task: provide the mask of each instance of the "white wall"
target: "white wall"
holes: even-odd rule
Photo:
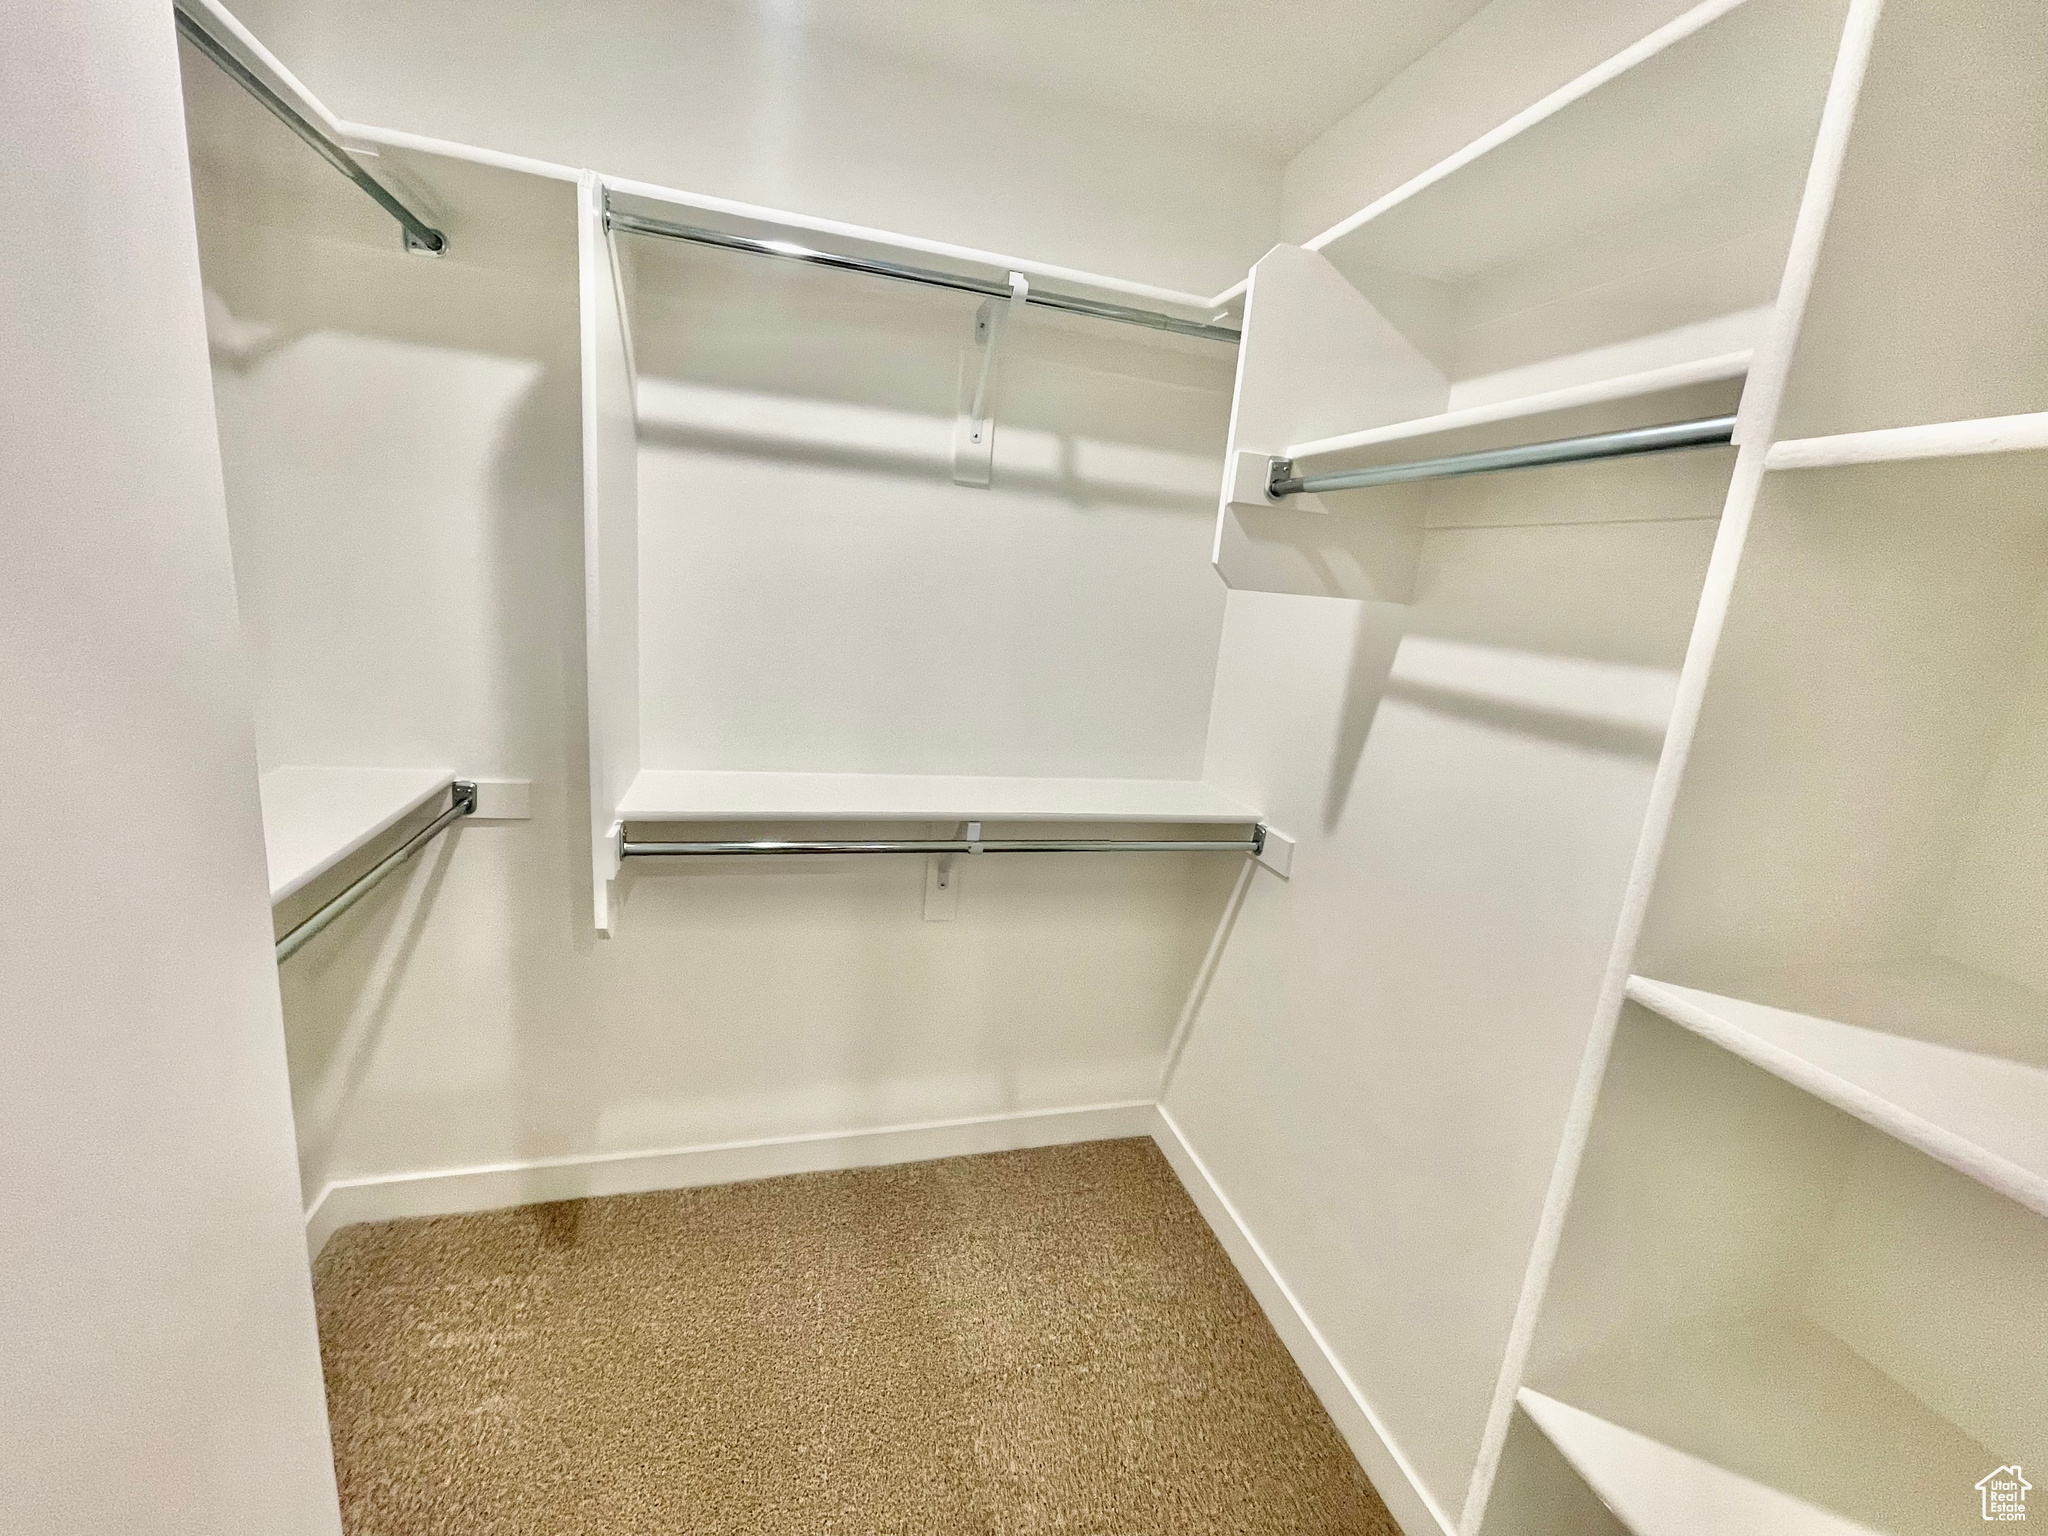
[[[1199,779],[1226,594],[1207,558],[1235,349],[1211,343],[1163,346],[1149,331],[1028,311],[1004,326],[995,379],[995,477],[986,490],[953,483],[952,440],[962,377],[974,378],[972,299],[627,240],[641,409],[641,759],[647,767]]]
[[[1411,608],[1234,591],[1228,610],[1209,749],[1210,779],[1265,806],[1273,826],[1300,839],[1291,881],[1255,878],[1164,1101],[1451,1525],[1472,1469],[1599,988],[1728,471],[1725,453],[1458,481],[1437,490]]]
[[[1279,163],[1227,143],[990,83],[965,73],[891,60],[806,29],[801,6],[593,5],[544,0],[509,10],[384,0],[349,5],[274,0],[238,7],[251,28],[339,115],[696,191],[911,233],[1204,294],[1237,281],[1276,234]]]
[[[1690,8],[1694,0],[1494,0],[1372,96],[1297,153],[1284,169],[1279,238],[1298,244],[1325,230]]]
[[[0,967],[8,992],[0,1029],[0,1161],[6,1168],[5,1221],[0,1221],[1,1529],[66,1535],[339,1533],[311,1297],[298,1228],[291,1118],[270,937],[248,692],[238,649],[169,7],[123,0],[89,0],[15,15],[0,63],[0,194],[9,210],[8,303],[0,319],[0,443],[9,549],[0,571]]]

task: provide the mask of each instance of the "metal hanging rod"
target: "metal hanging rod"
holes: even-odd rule
[[[1232,840],[1164,840],[1052,838],[1034,839],[769,840],[705,842],[623,841],[622,857],[703,857],[875,854],[961,854],[1225,852],[1256,855],[1264,849],[1266,828],[1259,824],[1249,838]]]
[[[607,192],[605,210],[606,228],[756,255],[771,256],[828,268],[1007,300],[1013,296],[1009,282],[972,277],[873,258],[842,255],[779,240],[762,240],[704,227],[651,218],[612,208]],[[1223,325],[1180,318],[1164,313],[1032,287],[1023,299],[1026,304],[1208,340],[1238,344],[1241,332]]]
[[[448,247],[444,233],[422,220],[340,146],[247,67],[226,45],[183,9],[174,10],[179,33],[341,173],[353,182],[402,226],[405,249],[423,254],[441,255]]]
[[[1728,444],[1732,439],[1736,416],[1728,415],[1467,453],[1418,461],[1306,476],[1296,476],[1292,459],[1272,459],[1267,492],[1276,499],[1292,494],[1329,492],[1405,482],[1454,477],[1528,467],[1614,458],[1694,447]]]
[[[276,942],[276,961],[282,963],[355,904],[386,877],[457,820],[475,813],[478,802],[478,787],[474,782],[457,780],[450,787],[451,803],[448,809]]]

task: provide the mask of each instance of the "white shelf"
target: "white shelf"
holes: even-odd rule
[[[1526,1388],[1517,1395],[1519,1404],[1602,1502],[1635,1536],[1722,1536],[1737,1531],[1769,1536],[1869,1536],[1869,1528],[1681,1450]]]
[[[1522,1389],[1519,1404],[1612,1512],[1637,1536],[1865,1536],[1874,1531],[1918,1534],[1964,1528],[1958,1516],[1975,1517],[1973,1486],[1999,1459],[1828,1333],[1801,1318],[1771,1314],[1738,1314],[1689,1325],[1636,1345],[1573,1361],[1541,1390]]]
[[[1699,392],[1699,385],[1728,385],[1720,402],[1728,413],[1735,409],[1752,355],[1747,349],[1704,359],[1381,426],[1290,446],[1284,455],[1298,462],[1340,456],[1368,463],[1365,450],[1400,445],[1402,458],[1430,457],[1659,422],[1661,397]],[[1614,411],[1618,405],[1631,407],[1625,414]]]
[[[2038,1064],[1984,1052],[1983,1045],[2007,1051],[2048,1043],[2048,1007],[2033,994],[1954,965],[1928,961],[1920,966],[1834,978],[1822,990],[1855,1017],[1912,1027],[1910,1035],[1633,976],[1628,984],[1629,997],[1681,1026],[2042,1214],[2048,1215],[2048,1071]]]
[[[1766,467],[1773,471],[2040,450],[2048,449],[2048,411],[2015,415],[1882,429],[1773,443],[1766,457]]]
[[[1080,821],[1233,824],[1257,822],[1260,814],[1197,781],[650,770],[638,773],[618,808],[619,821],[770,821],[889,820]]]
[[[259,783],[272,903],[292,895],[447,790],[454,778],[452,770],[287,766],[262,774]]]

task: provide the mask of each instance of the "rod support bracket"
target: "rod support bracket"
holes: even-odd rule
[[[1290,458],[1273,457],[1269,459],[1266,483],[1266,493],[1270,499],[1277,501],[1301,488],[1295,473],[1294,461]]]
[[[479,802],[479,787],[475,781],[455,780],[451,786],[452,806],[464,816],[472,816],[476,814]]]

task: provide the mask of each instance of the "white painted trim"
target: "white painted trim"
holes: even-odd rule
[[[1793,352],[1815,275],[1883,0],[1851,0],[1786,261],[1774,317],[1750,369],[1738,415],[1738,455],[1687,648],[1586,1048],[1581,1061],[1482,1440],[1460,1518],[1459,1536],[1478,1536],[1503,1451],[1592,1123],[1644,920],[1705,696],[1791,368]]]
[[[1100,1104],[674,1148],[535,1159],[329,1183],[309,1205],[305,1217],[309,1256],[316,1258],[329,1237],[341,1227],[362,1222],[481,1211],[567,1199],[690,1188],[809,1172],[831,1171],[1154,1134],[1153,1104],[1146,1100]]]
[[[1564,109],[1617,77],[1677,43],[1736,8],[1746,0],[1705,0],[1700,4],[1629,46],[1426,170],[1305,243],[1306,250],[1319,251]]]
[[[1280,456],[1297,461],[1355,449],[1644,396],[1700,384],[1741,378],[1746,374],[1753,354],[1747,349],[1712,357],[1362,430],[1291,446]]]
[[[1989,418],[1917,425],[1779,442],[1771,446],[1766,462],[1766,470],[1775,471],[2048,449],[2048,411]]]
[[[1451,1536],[1453,1523],[1431,1498],[1365,1398],[1231,1202],[1163,1105],[1154,1106],[1153,1138],[1171,1165],[1406,1536]]]

